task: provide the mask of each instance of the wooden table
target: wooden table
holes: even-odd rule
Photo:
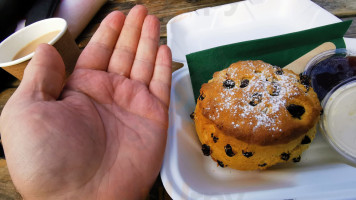
[[[78,46],[82,49],[86,46],[95,31],[98,27],[103,18],[113,10],[122,10],[126,15],[132,7],[137,4],[144,4],[148,9],[150,14],[156,15],[160,19],[161,25],[161,36],[160,43],[165,45],[167,36],[166,27],[167,22],[174,16],[201,8],[215,6],[235,2],[237,0],[157,0],[153,1],[147,0],[109,0],[99,11],[79,37],[77,39]],[[351,19],[356,20],[356,0],[314,0],[314,2],[343,20],[347,20]],[[16,191],[12,183],[7,169],[5,160],[1,159],[0,162],[0,199],[22,199]],[[6,102],[16,89],[19,83],[16,79],[2,70],[0,70],[0,114]],[[170,199],[169,195],[166,193],[159,177],[158,177],[156,182],[151,191],[147,199]],[[356,38],[356,22],[353,23],[345,36],[348,37]],[[180,67],[179,63],[174,63],[173,68],[176,69]]]

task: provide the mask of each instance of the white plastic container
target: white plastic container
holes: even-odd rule
[[[185,63],[185,55],[190,53],[218,46],[239,42],[285,34],[334,23],[342,21],[336,17],[309,0],[248,0],[215,7],[206,8],[179,15],[170,20],[167,25],[167,44],[172,50],[173,61]]]
[[[318,134],[308,150],[303,153],[301,162],[275,166],[265,171],[253,171],[249,172],[217,167],[216,162],[212,161],[210,157],[203,156],[200,143],[196,134],[194,123],[189,116],[194,111],[195,103],[188,69],[186,64],[185,55],[193,52],[210,48],[221,45],[283,34],[342,21],[309,0],[249,0],[216,7],[203,9],[180,15],[172,19],[167,25],[168,43],[172,50],[174,61],[183,63],[184,67],[173,73],[170,110],[169,114],[170,120],[166,150],[161,172],[162,181],[166,190],[173,199],[207,199],[211,200],[230,199],[256,200],[261,199],[321,199],[325,200],[334,199],[356,199],[356,169],[345,162],[339,154]],[[351,48],[356,43],[355,39],[346,39],[347,48]]]

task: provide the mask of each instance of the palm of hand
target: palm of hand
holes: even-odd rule
[[[12,178],[20,193],[29,198],[35,198],[52,196],[61,197],[94,198],[98,197],[106,199],[143,197],[148,192],[158,173],[162,162],[168,124],[169,89],[164,92],[164,97],[158,95],[156,91],[164,91],[161,87],[159,82],[153,81],[155,74],[148,86],[144,81],[130,79],[125,75],[89,68],[77,67],[62,92],[58,102],[48,94],[39,94],[41,101],[19,99],[19,94],[15,93],[13,99],[4,110],[14,110],[6,112],[3,122],[6,126],[0,128],[6,133],[9,128],[12,133],[11,138],[6,135],[5,151],[9,157],[8,164]],[[21,126],[7,123],[13,118],[19,119],[15,122]],[[10,147],[17,144],[23,145],[15,151]],[[164,53],[158,54],[156,59],[160,59]],[[167,50],[163,51],[167,58]],[[27,168],[22,168],[25,163]]]
[[[90,70],[82,70],[75,74],[63,94],[62,102],[51,102],[45,106],[41,104],[34,104],[28,111],[37,110],[40,116],[45,116],[47,120],[41,118],[37,123],[29,119],[23,119],[31,121],[28,128],[33,124],[41,124],[46,121],[48,130],[43,130],[43,133],[34,133],[39,137],[37,141],[50,158],[44,162],[42,153],[37,157],[31,157],[29,162],[38,164],[43,162],[43,166],[38,169],[42,173],[50,174],[57,173],[57,185],[64,188],[52,188],[66,193],[66,187],[83,187],[83,190],[102,187],[104,191],[119,190],[120,184],[139,185],[137,181],[146,181],[151,182],[145,173],[149,167],[152,174],[158,173],[165,142],[165,132],[167,128],[167,108],[154,96],[148,90],[142,83],[130,80],[122,76]],[[76,176],[78,182],[66,183],[67,176]],[[69,132],[62,132],[63,127],[72,127]],[[62,163],[53,163],[52,159],[59,159]],[[81,78],[76,76],[85,76],[88,80]],[[39,128],[35,127],[32,131],[36,132]],[[118,188],[108,189],[111,185]],[[48,164],[55,165],[48,169]],[[130,172],[134,169],[138,171],[134,173]],[[71,171],[74,169],[80,169],[80,171]],[[62,168],[65,162],[66,167]],[[36,113],[31,113],[30,117]],[[50,139],[56,137],[56,140]]]

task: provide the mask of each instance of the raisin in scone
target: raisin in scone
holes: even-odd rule
[[[310,86],[310,80],[306,77],[300,76],[289,70],[280,68],[260,61],[240,61],[221,71],[214,73],[213,77],[209,82],[202,85],[194,114],[194,120],[198,136],[202,144],[203,155],[210,156],[222,167],[228,167],[241,170],[248,170],[265,169],[278,163],[291,161],[300,162],[302,152],[307,149],[315,136],[317,123],[322,109],[316,94]]]

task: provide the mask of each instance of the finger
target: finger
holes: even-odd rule
[[[113,51],[121,31],[125,20],[125,15],[118,11],[114,11],[107,16],[101,23],[98,29],[93,36],[88,44],[85,48],[82,53],[78,59],[77,63],[76,68],[82,68],[100,70],[106,70],[110,60]]]
[[[40,44],[36,50],[34,56],[27,66],[25,70],[23,78],[20,85],[18,89],[21,94],[20,96],[27,96],[37,101],[46,100],[56,100],[59,96],[62,90],[65,76],[65,67],[62,59],[60,55],[55,48],[49,45],[45,44]]]
[[[169,106],[170,98],[171,81],[172,77],[172,57],[171,52],[168,46],[164,45],[162,45],[159,49],[157,55],[157,57],[153,74],[153,76],[150,83],[149,88],[152,94],[162,101],[165,105]]]
[[[133,80],[137,80],[142,82],[148,86],[150,81],[151,80],[155,63],[157,53],[159,44],[160,30],[160,24],[158,19],[154,16],[149,15],[145,19],[142,30],[141,35],[133,65],[131,70],[130,77]]]
[[[129,77],[132,65],[135,57],[138,44],[144,20],[147,15],[147,10],[143,5],[138,5],[132,8],[127,17],[117,43],[109,64],[108,71]]]

